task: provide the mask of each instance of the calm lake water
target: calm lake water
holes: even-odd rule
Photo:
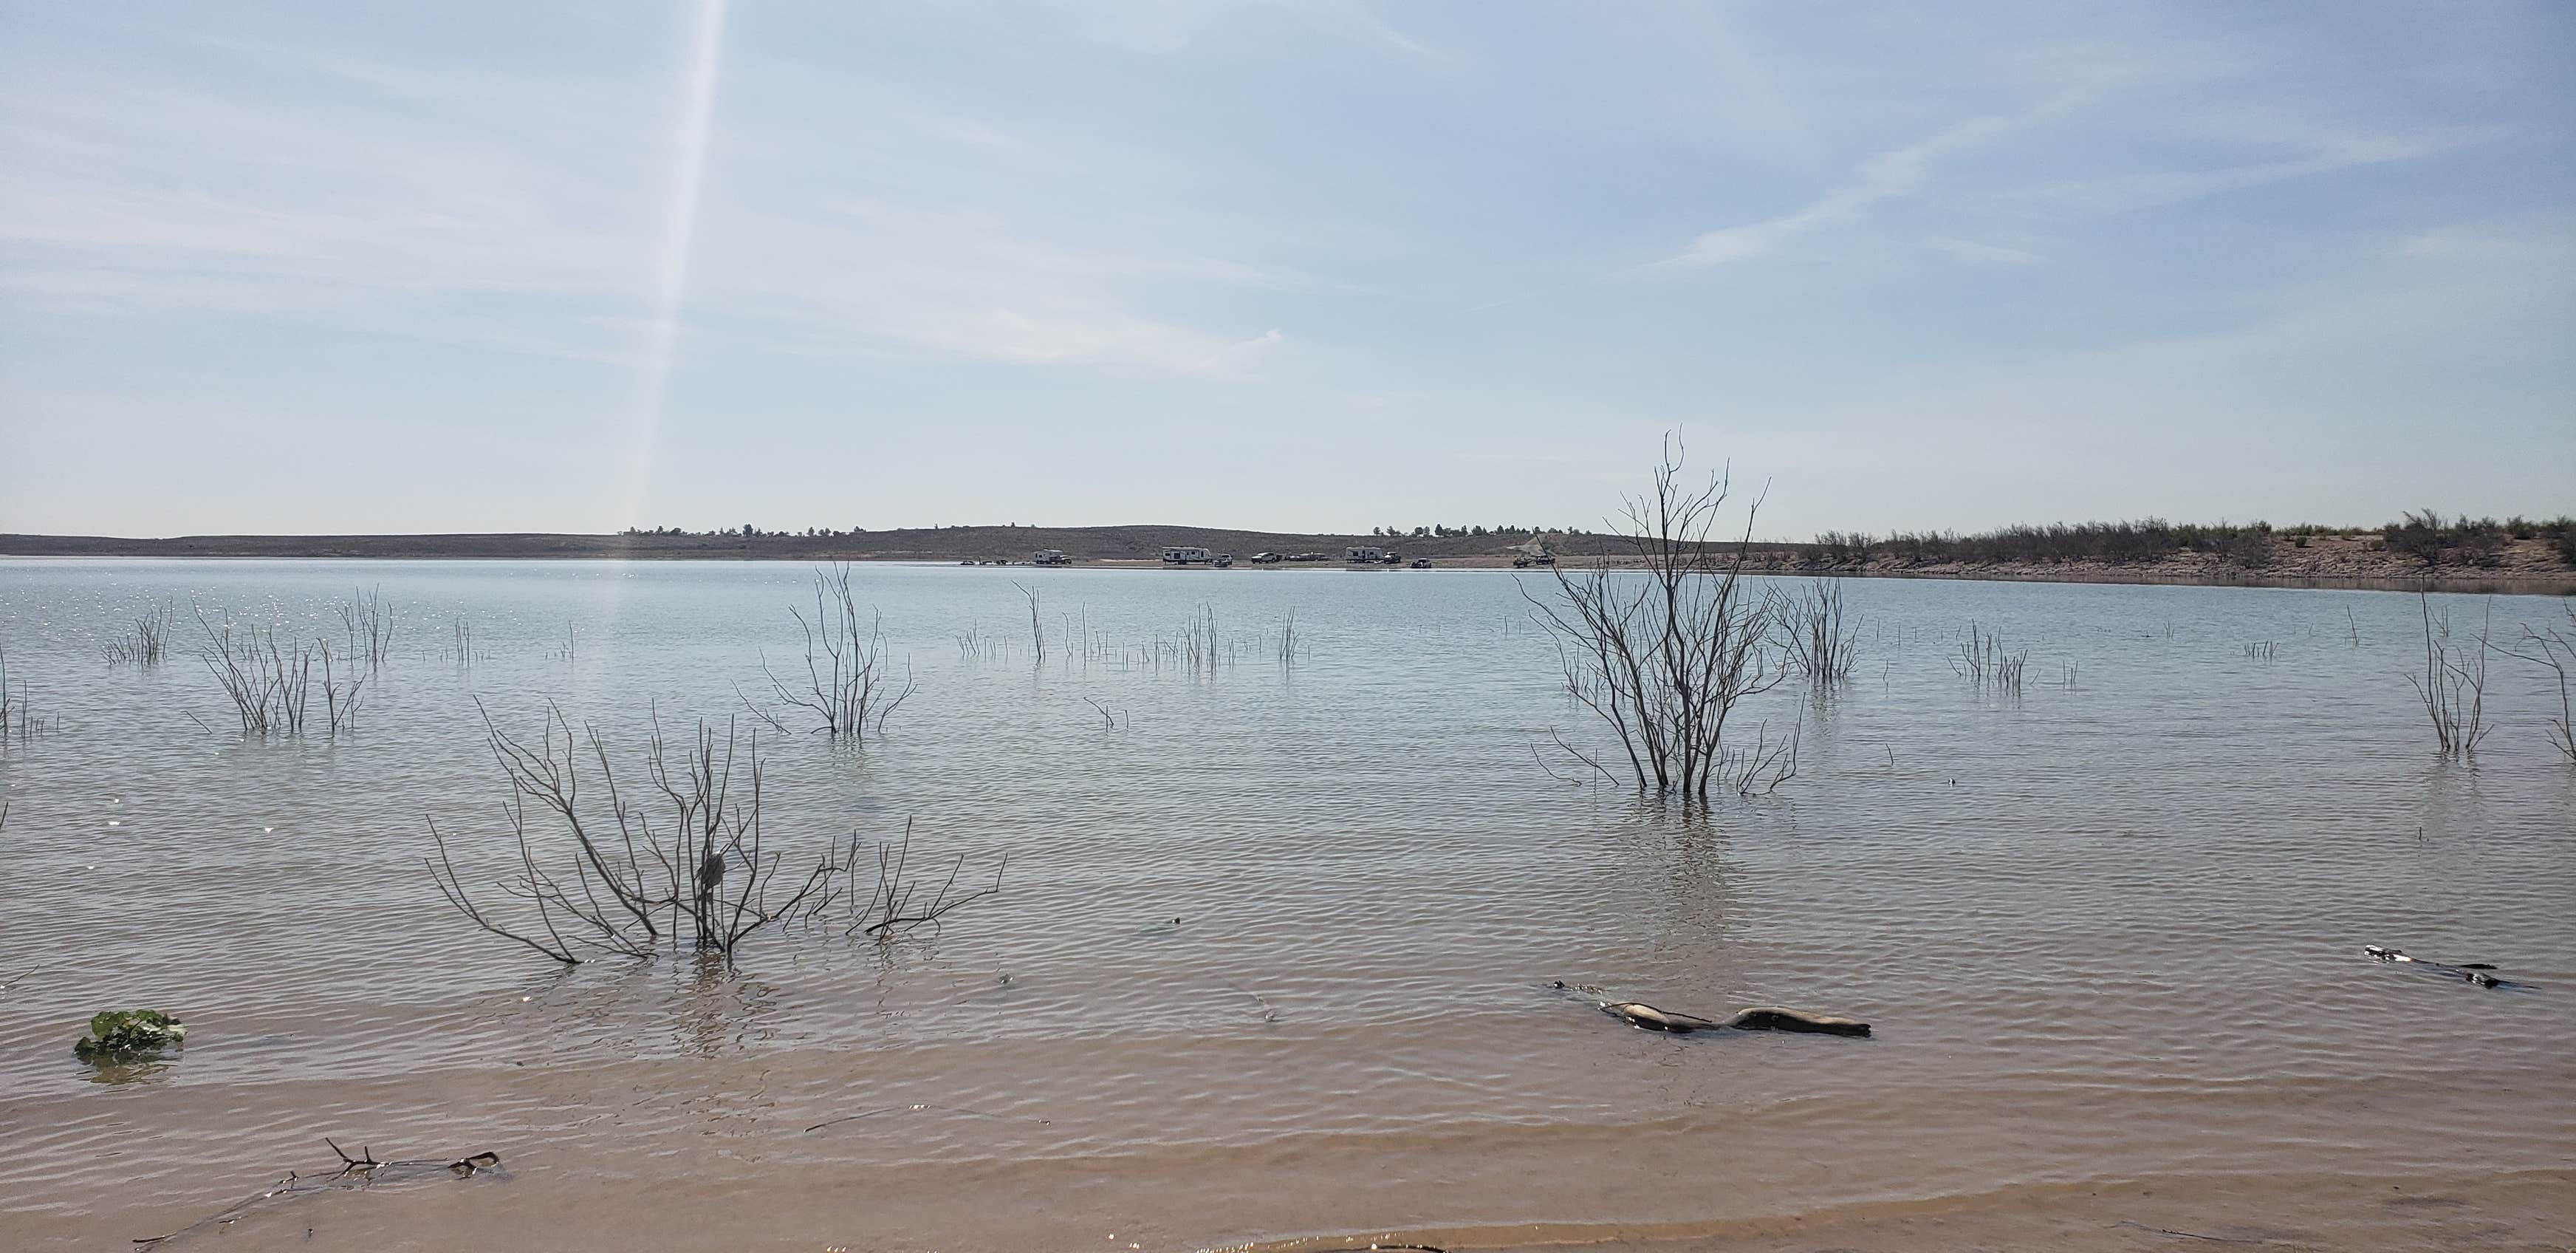
[[[408,1159],[497,1151],[505,1171],[462,1181],[436,1172],[275,1200],[165,1247],[500,1248],[702,1249],[1189,1250],[1317,1236],[1492,1247],[1551,1238],[1730,1249],[1855,1216],[2074,1211],[2061,1246],[2167,1247],[2155,1225],[2362,1247],[2379,1235],[2437,1246],[2563,1247],[2576,1223],[2576,774],[2544,741],[2556,691],[2533,666],[2493,661],[2489,737],[2472,765],[2441,761],[2403,671],[2422,662],[2418,598],[2397,593],[1911,581],[1847,583],[1863,649],[1856,679],[1823,702],[1784,688],[1738,711],[1746,730],[1800,727],[1801,773],[1771,796],[1682,815],[1582,779],[1548,738],[1597,742],[1508,571],[860,569],[853,576],[918,690],[862,748],[760,729],[772,847],[913,835],[916,858],[1009,859],[1003,893],[904,943],[769,932],[726,969],[681,957],[557,967],[474,929],[439,900],[422,863],[435,820],[477,883],[502,874],[504,791],[475,711],[532,736],[548,700],[606,735],[636,785],[646,725],[733,718],[803,651],[790,605],[812,606],[809,569],[765,564],[194,562],[0,561],[0,649],[51,732],[1,751],[0,1246],[103,1249],[181,1228],[298,1172],[337,1165],[322,1137]],[[190,605],[338,642],[338,600],[379,587],[400,629],[351,735],[245,742],[204,663]],[[1876,1038],[1635,1032],[1543,986],[1561,977],[1701,1014],[1776,1003],[1867,1018]],[[90,1012],[156,1006],[186,1019],[191,1043],[167,1069],[106,1083],[69,1050]],[[2030,650],[2022,695],[1979,690],[1947,661],[1972,622]],[[2491,991],[2362,958],[2363,943],[2501,965],[2527,987]],[[123,623],[165,601],[180,610],[169,659],[148,671],[101,660]],[[2565,623],[2555,599],[2432,597],[2460,626]],[[1205,608],[1221,642],[1212,668],[1154,652]],[[1037,662],[1018,581],[1038,591],[1051,655]]]

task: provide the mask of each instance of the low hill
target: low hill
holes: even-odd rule
[[[1244,560],[1259,552],[1321,552],[1337,563],[1350,545],[1383,545],[1411,558],[1506,560],[1534,539],[1529,533],[1384,538],[1361,535],[1295,534],[1192,527],[1136,525],[1074,528],[986,526],[899,529],[826,535],[644,533],[604,535],[524,533],[391,535],[197,536],[149,539],[78,536],[0,535],[0,555],[225,558],[535,559],[553,558],[994,561],[1026,562],[1040,549],[1058,549],[1079,562],[1156,562],[1166,546],[1200,546]],[[1561,548],[1566,537],[1552,534],[1547,540]]]

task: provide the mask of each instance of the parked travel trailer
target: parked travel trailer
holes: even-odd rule
[[[1162,560],[1167,564],[1183,565],[1212,562],[1213,556],[1208,548],[1195,546],[1167,546],[1162,551]]]
[[[1033,557],[1033,564],[1040,566],[1063,566],[1071,564],[1070,558],[1061,550],[1043,549],[1036,552]]]
[[[1374,546],[1349,546],[1346,551],[1346,563],[1351,564],[1379,564],[1387,559],[1386,549]]]

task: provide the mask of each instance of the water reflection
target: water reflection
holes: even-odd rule
[[[687,979],[673,1006],[677,1023],[675,1038],[682,1051],[697,1056],[714,1056],[723,1052],[741,1050],[776,1037],[776,1030],[762,1020],[774,1007],[778,991],[766,982],[737,970],[726,954],[700,953],[687,960]]]

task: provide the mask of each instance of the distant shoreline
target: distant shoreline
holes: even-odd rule
[[[193,536],[155,539],[0,534],[0,557],[192,559],[857,561],[1026,564],[1039,549],[1062,550],[1077,567],[1154,568],[1165,545],[1192,545],[1234,556],[1236,571],[1342,567],[1343,550],[1353,545],[1388,546],[1404,559],[1427,558],[1438,568],[1510,568],[1514,557],[1550,547],[1571,563],[1584,562],[1606,539],[1595,535],[1465,535],[1393,537],[1253,532],[1184,527],[1125,526],[1088,528],[964,527],[847,533],[834,536],[508,533],[429,535]],[[2191,551],[2138,562],[2064,561],[1908,563],[1886,554],[1832,563],[1816,544],[1754,542],[1747,570],[1763,574],[2006,581],[2414,590],[2506,594],[2576,595],[2576,573],[2543,544],[2516,541],[2488,564],[2427,566],[2417,559],[2382,550],[2369,536],[2321,536],[2279,540],[2254,562]],[[1254,565],[1249,559],[1260,552],[1325,554],[1321,563]]]

